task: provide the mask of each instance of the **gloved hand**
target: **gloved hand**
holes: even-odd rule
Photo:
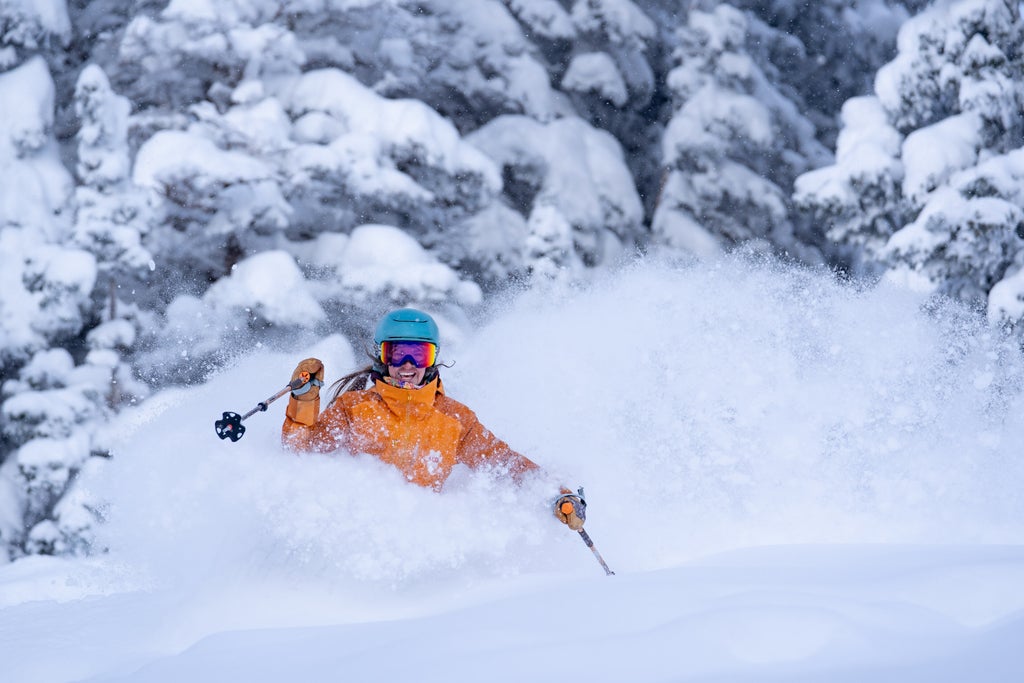
[[[324,368],[323,364],[318,358],[306,358],[299,363],[292,374],[292,383],[300,379],[306,381],[297,388],[292,390],[286,412],[287,416],[300,424],[309,425],[315,424],[319,413],[320,388],[323,384]]]
[[[556,518],[574,531],[578,531],[583,528],[586,517],[586,503],[582,496],[570,493],[564,488],[563,493],[554,503],[554,513]]]
[[[299,363],[292,375],[292,382],[300,378],[306,381],[299,389],[293,389],[292,396],[301,401],[312,401],[319,398],[319,390],[323,383],[324,367],[322,361],[316,358],[307,358]]]

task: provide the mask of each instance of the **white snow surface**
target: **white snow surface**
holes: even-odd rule
[[[110,503],[100,542],[109,552],[79,560],[30,557],[0,567],[0,656],[4,682],[409,681],[766,682],[1024,681],[1024,502],[1019,444],[1024,433],[1023,373],[981,324],[954,308],[922,312],[922,295],[882,285],[866,291],[839,286],[826,274],[788,270],[770,263],[727,259],[695,266],[635,265],[588,285],[529,292],[492,306],[471,331],[442,331],[442,357],[457,363],[443,372],[449,394],[471,406],[488,427],[547,470],[518,489],[470,471],[459,473],[440,495],[414,486],[372,457],[286,454],[278,445],[283,400],[244,421],[248,431],[238,443],[217,440],[212,423],[226,410],[244,412],[283,386],[298,359],[312,354],[324,359],[328,383],[358,363],[363,341],[333,337],[285,355],[258,349],[201,387],[164,391],[119,418],[113,460],[86,473],[83,484]],[[549,516],[556,485],[586,485],[589,533],[616,575],[607,577],[579,538]]]

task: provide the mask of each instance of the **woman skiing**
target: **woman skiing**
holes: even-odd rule
[[[291,379],[302,378],[306,382],[291,394],[281,435],[286,447],[300,451],[329,452],[342,448],[352,453],[368,453],[397,468],[408,481],[439,491],[457,463],[479,470],[486,469],[510,476],[516,482],[539,466],[496,437],[480,423],[473,411],[445,394],[437,366],[439,330],[431,316],[417,309],[403,308],[389,312],[377,325],[374,337],[377,353],[372,365],[342,378],[331,387],[334,392],[324,412],[320,413],[320,389],[323,385],[324,365],[318,358],[308,358],[298,364]],[[554,510],[555,516],[574,530],[582,529],[585,518],[585,501],[563,488]]]

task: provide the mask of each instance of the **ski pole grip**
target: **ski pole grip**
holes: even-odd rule
[[[307,372],[303,371],[295,379],[290,382],[288,386],[291,390],[293,397],[297,397],[305,394],[311,390],[314,386],[319,387],[323,386],[323,382],[313,377]]]

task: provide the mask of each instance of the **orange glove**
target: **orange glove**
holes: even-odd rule
[[[578,531],[583,528],[586,517],[586,502],[581,496],[569,493],[564,493],[554,502],[554,513],[556,518],[574,531]]]
[[[318,358],[306,358],[299,363],[292,375],[292,382],[298,379],[304,380],[303,384],[292,391],[286,411],[286,415],[296,422],[306,425],[312,425],[316,423],[319,414],[320,394],[320,388],[323,384],[324,368],[323,364]]]

